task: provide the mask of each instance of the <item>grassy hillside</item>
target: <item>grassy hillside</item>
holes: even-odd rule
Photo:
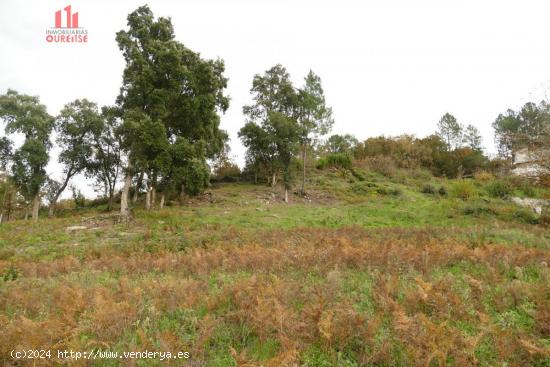
[[[280,189],[242,183],[216,184],[206,193],[185,203],[147,212],[136,207],[131,224],[116,224],[116,217],[97,209],[66,211],[58,218],[11,222],[0,225],[0,359],[9,365],[16,363],[10,356],[11,349],[39,349],[85,351],[188,351],[192,357],[186,360],[132,359],[61,360],[56,358],[21,362],[39,365],[71,364],[101,366],[131,365],[248,366],[440,366],[550,365],[550,232],[544,219],[495,195],[494,182],[479,180],[455,181],[435,178],[425,172],[398,172],[388,177],[370,172],[327,171],[312,176],[307,197],[292,196],[290,205],[282,202]],[[514,188],[514,195],[527,196],[522,188]],[[549,196],[545,190],[538,190],[536,196]],[[70,226],[86,226],[71,231]]]

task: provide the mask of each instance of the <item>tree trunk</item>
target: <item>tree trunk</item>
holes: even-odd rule
[[[53,217],[55,210],[55,206],[57,202],[57,201],[63,192],[66,188],[70,179],[74,176],[75,173],[73,171],[73,166],[71,166],[66,176],[65,180],[63,184],[56,193],[54,197],[54,198],[50,204],[49,208],[48,215],[49,218]]]
[[[8,196],[8,194],[9,188],[7,184],[5,187],[4,195],[3,196],[2,205],[0,208],[0,225],[3,221],[4,207],[5,207],[6,199]]]
[[[9,192],[8,197],[8,201],[6,217],[6,221],[9,221],[11,219],[12,201],[12,192]]]
[[[29,205],[26,205],[25,209],[25,213],[24,218],[25,221],[28,220],[29,209]]]
[[[145,207],[148,212],[151,208],[151,191],[152,191],[151,187],[148,187],[147,190],[146,194]]]
[[[130,214],[128,204],[128,197],[132,179],[131,166],[132,165],[128,164],[127,172],[126,172],[123,189],[121,195],[120,219],[123,222],[128,222],[130,218]]]
[[[141,188],[143,180],[144,173],[142,172],[141,171],[137,181],[133,196],[132,201],[132,203],[136,203],[138,198],[138,194]]]
[[[284,199],[285,203],[288,203],[289,202],[288,197],[288,188],[285,187]]]
[[[154,185],[151,189],[151,208],[154,209],[156,204],[156,189]]]
[[[303,174],[302,181],[301,190],[300,190],[302,195],[305,195],[305,189],[306,171],[306,162],[307,146],[304,146],[303,155]]]
[[[276,172],[273,172],[272,176],[271,187],[275,187],[276,185]]]
[[[113,208],[113,192],[111,191],[109,192],[108,207],[108,211],[111,212]]]
[[[159,205],[160,209],[163,209],[165,202],[165,194],[163,193],[161,193],[160,203]]]
[[[40,205],[40,197],[37,193],[33,199],[32,218],[34,221],[38,220],[39,211]]]

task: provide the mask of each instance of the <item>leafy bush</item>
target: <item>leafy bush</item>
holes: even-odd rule
[[[332,153],[323,158],[319,159],[316,166],[319,169],[323,169],[331,167],[335,168],[348,169],[352,169],[352,160],[350,155],[346,153]]]
[[[352,168],[351,171],[352,175],[359,181],[365,181],[366,179],[365,175],[361,172],[357,170]]]
[[[494,175],[484,170],[479,170],[474,173],[474,177],[476,181],[483,182],[487,182],[491,181],[495,179]]]
[[[436,190],[434,186],[430,184],[427,184],[422,187],[421,192],[425,194],[430,194],[432,195],[436,193]]]
[[[447,196],[448,192],[447,194],[447,189],[443,186],[441,186],[438,191],[439,195],[443,196]]]
[[[2,277],[5,282],[10,281],[15,281],[19,276],[19,271],[14,265],[10,265],[10,267],[4,271],[3,277]]]
[[[402,190],[398,188],[379,187],[379,188],[376,189],[377,194],[385,196],[389,195],[390,196],[399,196],[402,194]]]
[[[451,197],[460,199],[465,201],[470,199],[475,196],[476,192],[475,187],[471,181],[467,180],[462,180],[455,182],[450,191]]]
[[[537,224],[539,223],[539,219],[535,213],[530,209],[524,208],[520,208],[522,209],[517,209],[512,213],[512,217],[517,220],[524,223],[531,224]]]
[[[71,186],[72,195],[76,208],[82,208],[86,206],[86,199],[82,192],[74,186]]]
[[[511,195],[513,191],[513,188],[509,182],[501,180],[495,180],[487,184],[485,188],[487,192],[491,197],[498,198],[505,198]]]
[[[475,216],[479,216],[485,214],[495,214],[495,211],[491,208],[485,205],[480,204],[476,204],[474,205],[470,205],[464,208],[463,210],[463,214],[466,215]]]

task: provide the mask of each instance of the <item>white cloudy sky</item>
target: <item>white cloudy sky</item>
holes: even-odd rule
[[[352,133],[361,139],[379,134],[392,135],[411,133],[422,136],[432,133],[438,120],[445,112],[451,112],[464,124],[472,123],[480,128],[488,152],[494,152],[491,125],[497,115],[510,107],[517,108],[531,98],[539,99],[550,84],[550,21],[550,2],[530,0],[505,1],[385,0],[374,1],[272,0],[150,0],[148,4],[156,16],[171,17],[178,40],[208,58],[222,57],[225,61],[232,103],[229,110],[222,118],[222,127],[230,132],[234,154],[241,163],[244,151],[237,138],[237,132],[243,123],[242,106],[248,102],[252,76],[278,63],[285,65],[298,85],[310,68],[322,77],[328,103],[334,108],[335,121],[334,133]],[[121,83],[123,60],[115,41],[115,32],[126,27],[126,15],[147,0],[120,0],[0,0],[0,94],[10,87],[27,94],[39,95],[51,114],[57,114],[62,105],[77,98],[88,98],[102,105],[113,103]],[[89,29],[89,44],[47,44],[44,31],[54,23],[54,12],[68,5],[78,12],[80,26]],[[92,192],[81,179],[76,182],[87,194]],[[53,161],[48,169],[55,176],[60,171]]]

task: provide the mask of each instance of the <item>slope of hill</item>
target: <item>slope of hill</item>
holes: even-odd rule
[[[136,208],[131,224],[116,224],[116,216],[92,209],[64,212],[60,218],[10,222],[0,225],[0,358],[10,366],[12,350],[52,350],[52,358],[21,361],[43,366],[69,362],[76,365],[304,366],[499,365],[550,365],[550,231],[542,218],[503,199],[493,198],[486,182],[437,179],[424,172],[400,172],[389,178],[372,172],[348,173],[336,170],[313,175],[306,198],[293,195],[290,205],[282,202],[280,189],[242,183],[217,183],[208,192],[181,205],[173,204],[150,212]],[[152,351],[189,352],[190,359],[163,359],[98,358],[97,351]],[[97,359],[61,359],[56,350],[91,351]]]

